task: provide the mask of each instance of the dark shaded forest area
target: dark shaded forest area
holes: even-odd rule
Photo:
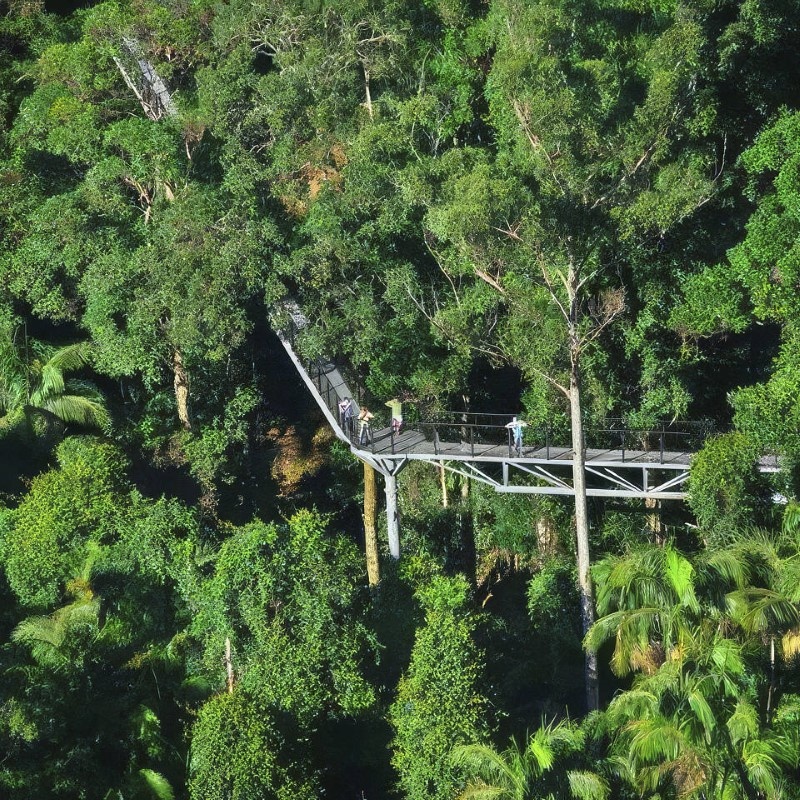
[[[800,4],[794,0],[91,0],[0,0],[0,796],[14,800],[304,800],[313,798],[767,800],[800,798],[800,139]],[[451,411],[520,414],[531,430],[545,426],[575,451],[574,496],[497,493],[476,479],[413,462],[398,477],[402,556],[391,558],[374,475],[335,437],[274,333],[288,301],[309,319],[296,344],[303,357],[336,359],[383,426],[386,399],[400,398],[409,418]],[[687,501],[586,497],[585,432],[613,418],[638,431],[691,423],[711,432],[692,461]]]

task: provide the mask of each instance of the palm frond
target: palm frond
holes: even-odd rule
[[[782,522],[782,529],[784,533],[789,534],[800,532],[800,503],[795,500],[790,500],[785,509]]]
[[[711,744],[713,734],[716,727],[716,719],[712,710],[702,691],[697,687],[688,693],[687,699],[690,707],[703,729],[706,743]]]
[[[734,743],[745,741],[758,733],[759,724],[757,710],[749,701],[740,699],[737,703],[733,713],[729,718],[726,724],[732,741]]]
[[[139,774],[155,800],[174,800],[174,792],[170,783],[162,774],[149,769],[140,769]]]
[[[691,563],[674,548],[668,547],[665,554],[664,574],[669,584],[676,595],[679,602],[694,611],[699,611],[699,604],[695,595],[693,576],[694,576],[694,569]]]
[[[796,558],[788,558],[781,561],[779,566],[778,589],[785,594],[788,599],[794,603],[800,603],[800,559]]]
[[[53,618],[49,616],[34,616],[22,620],[12,632],[11,637],[12,641],[29,645],[35,642],[41,642],[58,648],[63,641],[64,635],[63,627],[56,624]]]
[[[34,660],[41,665],[57,671],[68,665],[69,660],[62,650],[64,638],[64,629],[62,625],[51,617],[41,616],[27,618],[18,624],[11,634],[12,641],[22,644],[28,647]]]
[[[634,653],[642,652],[650,646],[651,635],[657,629],[661,614],[660,608],[645,607],[631,610],[620,610],[607,615],[596,621],[585,636],[585,645],[591,649],[598,650],[608,639],[615,638],[615,648],[612,657],[612,668],[615,674],[622,676],[631,672]]]
[[[538,775],[551,769],[555,761],[555,754],[552,741],[546,727],[540,727],[530,739],[528,743],[528,750],[534,759],[537,769]]]
[[[90,365],[92,348],[91,343],[83,341],[62,347],[53,352],[44,367],[60,371],[62,374],[78,370],[85,366]]]
[[[38,373],[35,390],[31,393],[31,397],[30,401],[32,405],[41,406],[46,403],[49,398],[63,394],[65,390],[65,384],[64,373],[60,370],[54,367],[49,363],[44,363]]]
[[[502,800],[505,798],[514,799],[504,789],[486,784],[480,781],[478,781],[467,786],[458,796],[458,800]]]
[[[742,752],[742,758],[749,777],[751,781],[766,798],[776,798],[776,790],[782,771],[775,758],[777,754],[771,746],[769,741],[762,739],[752,739],[745,743]]]
[[[476,744],[458,746],[453,749],[450,759],[453,765],[461,768],[469,775],[474,776],[466,789],[471,791],[479,788],[483,791],[489,789],[502,790],[497,795],[481,794],[480,797],[502,797],[505,792],[509,798],[514,798],[513,789],[518,783],[518,778],[508,758],[508,751],[501,753],[487,745]],[[516,749],[516,756],[521,755],[516,743],[512,741],[511,750]],[[471,795],[463,794],[464,797],[477,795]]]
[[[591,772],[570,770],[567,775],[568,780],[571,792],[578,800],[604,800],[610,795],[610,788],[607,782],[601,776]]]
[[[71,635],[80,629],[89,629],[96,637],[99,608],[99,601],[90,594],[57,610],[49,616],[37,616],[28,618],[19,623],[11,635],[12,640],[28,647],[33,658],[43,666],[59,669],[70,664],[65,645]]]
[[[630,737],[630,750],[634,757],[646,764],[660,764],[673,761],[679,757],[681,753],[688,749],[688,744],[682,731],[672,722],[662,717],[656,717],[649,719],[632,720],[625,728]]]
[[[749,570],[747,561],[742,556],[742,552],[736,548],[725,548],[705,553],[700,560],[704,568],[705,573],[703,582],[718,586],[726,583],[736,588],[741,588],[747,584],[749,577]]]
[[[740,615],[737,620],[747,632],[761,632],[784,626],[795,626],[800,625],[800,609],[782,594],[767,588],[750,587],[738,593],[746,602],[745,608],[739,607]]]
[[[800,652],[800,628],[793,628],[784,634],[781,641],[782,645],[782,651],[785,658],[789,659],[797,656]]]
[[[608,773],[633,786],[635,779],[635,771],[634,766],[631,761],[630,754],[626,751],[619,753],[612,753],[605,761],[605,763]]]
[[[731,639],[718,637],[714,641],[708,654],[713,665],[721,676],[741,676],[746,672],[740,644]],[[739,687],[731,686],[731,694],[736,695]]]
[[[104,406],[99,401],[77,395],[62,395],[57,397],[53,397],[42,404],[42,408],[53,415],[66,424],[77,424],[101,429],[106,432],[110,427],[110,416]]]
[[[657,693],[650,691],[646,688],[635,686],[633,688],[614,697],[609,706],[608,713],[610,718],[618,727],[632,719],[638,719],[653,716],[658,713],[659,701]]]

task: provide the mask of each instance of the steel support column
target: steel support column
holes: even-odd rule
[[[395,475],[384,473],[386,501],[387,530],[390,554],[396,560],[400,558],[400,539],[397,494],[397,480]]]

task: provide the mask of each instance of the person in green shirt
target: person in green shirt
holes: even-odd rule
[[[400,434],[403,421],[402,410],[402,403],[396,398],[394,398],[384,404],[391,409],[392,418],[391,421],[392,432],[395,434]]]

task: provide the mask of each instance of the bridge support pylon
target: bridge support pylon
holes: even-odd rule
[[[400,557],[400,540],[399,521],[397,497],[397,480],[395,474],[384,473],[386,501],[387,531],[390,555],[397,561]]]

